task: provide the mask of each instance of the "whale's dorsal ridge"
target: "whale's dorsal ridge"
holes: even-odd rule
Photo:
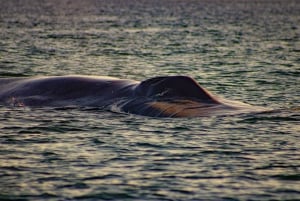
[[[114,107],[122,112],[155,117],[194,117],[229,114],[237,114],[247,112],[262,111],[266,109],[253,107],[249,105],[234,101],[224,99],[220,99],[212,95],[198,84],[194,79],[187,76],[174,76],[156,77],[140,82],[129,80],[102,77],[86,76],[54,76],[50,77],[12,78],[0,78],[0,106],[5,105],[13,106],[40,107],[44,106],[51,107],[66,107],[70,106],[87,107],[97,107],[115,111]]]
[[[210,103],[218,103],[209,93],[209,92],[202,88],[193,78],[186,76],[163,76],[161,77],[157,77],[151,78],[141,82],[136,89],[137,94],[144,96],[151,97],[164,98],[164,99],[177,97],[175,98],[190,99],[194,99],[205,102]]]

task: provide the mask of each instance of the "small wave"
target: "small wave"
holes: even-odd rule
[[[276,178],[282,180],[296,181],[300,181],[300,174],[277,174],[279,175],[275,175],[271,177]]]
[[[264,121],[277,122],[287,121],[290,122],[299,122],[300,120],[300,114],[295,113],[297,110],[298,112],[300,108],[296,107],[294,108],[286,109],[282,109],[266,111],[264,112],[255,114],[249,117],[246,117],[242,120],[238,122],[241,123],[255,123]]]
[[[0,72],[0,77],[25,77],[30,75],[23,73],[9,72]]]

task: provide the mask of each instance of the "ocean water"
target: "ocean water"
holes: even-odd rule
[[[94,109],[67,108],[61,109],[0,106],[0,200],[300,200],[300,22],[300,2],[295,0],[213,0],[209,1],[179,0],[126,0],[122,1],[112,0],[50,0],[0,0],[0,77],[9,77],[57,75],[99,75],[138,80],[164,75],[189,75],[210,91],[226,98],[272,109],[270,113],[215,116],[198,118],[153,118]]]

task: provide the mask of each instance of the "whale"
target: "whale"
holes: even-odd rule
[[[194,79],[188,76],[163,76],[150,78],[140,82],[127,79],[120,79],[112,77],[72,75],[66,76],[19,77],[0,78],[0,105],[5,106],[30,107],[51,107],[55,108],[64,107],[92,107],[101,108],[109,110],[116,108],[123,113],[154,117],[200,117],[218,115],[230,115],[262,111],[264,108],[243,103],[238,101],[228,100],[215,95],[204,88]]]

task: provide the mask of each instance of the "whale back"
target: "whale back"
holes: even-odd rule
[[[224,105],[211,95],[208,91],[203,88],[192,78],[185,76],[168,76],[164,77],[157,77],[148,79],[137,85],[134,91],[135,93],[134,98],[127,101],[122,106],[122,110],[128,113],[131,113],[149,116],[160,117],[182,117],[203,116],[207,115],[212,111],[223,109],[228,109]]]
[[[80,76],[72,75],[70,76],[54,76],[46,77],[0,78],[0,105],[2,104],[15,105],[15,101],[22,103],[22,105],[31,106],[52,106],[56,107],[73,105],[84,106],[97,106],[102,107],[112,102],[117,98],[127,96],[129,90],[123,86],[133,85],[135,82],[127,80],[122,80],[109,77],[85,76]]]
[[[0,105],[25,106],[39,106],[62,107],[66,106],[97,107],[120,110],[127,113],[157,117],[186,117],[205,116],[222,114],[234,114],[239,111],[254,111],[256,109],[246,104],[226,100],[214,97],[208,91],[203,88],[192,78],[185,76],[172,76],[151,78],[141,82],[129,80],[123,80],[105,77],[75,76],[56,76],[52,77],[24,78],[0,78]]]
[[[198,102],[215,104],[219,102],[207,91],[203,88],[192,78],[185,76],[166,76],[164,77],[159,77],[151,78],[141,82],[135,90],[138,96],[143,96],[161,100],[166,99],[170,99],[175,100],[173,99],[188,100],[194,100]]]

